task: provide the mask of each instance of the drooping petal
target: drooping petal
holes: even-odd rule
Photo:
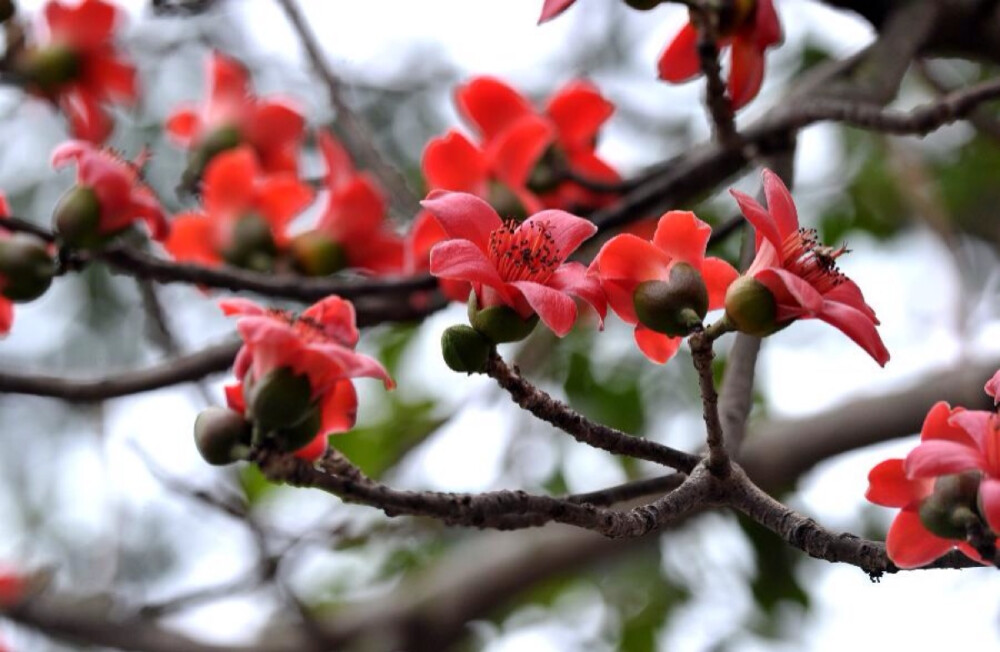
[[[679,337],[671,337],[647,328],[641,324],[637,324],[634,331],[634,339],[640,350],[651,361],[662,364],[667,362],[675,355],[684,339]]]
[[[487,202],[471,194],[442,191],[433,191],[420,204],[433,214],[450,238],[464,239],[473,243],[483,252],[487,252],[491,231],[502,227],[502,221],[495,211]]]
[[[825,301],[821,311],[815,316],[841,331],[868,353],[880,366],[884,366],[890,360],[890,355],[877,330],[874,323],[867,315],[849,306],[833,301]]]
[[[769,169],[765,168],[762,173],[762,183],[767,205],[767,210],[777,228],[778,234],[780,239],[776,245],[785,239],[789,235],[796,232],[799,228],[799,221],[797,211],[792,197],[786,186],[780,177]]]
[[[480,196],[485,195],[487,171],[484,153],[459,131],[451,130],[443,136],[432,139],[424,149],[421,166],[430,188],[466,192]]]
[[[430,258],[430,270],[431,274],[440,278],[458,280],[474,283],[481,283],[497,290],[506,296],[506,285],[499,275],[495,267],[481,250],[468,240],[454,239],[439,243],[432,248]]]
[[[322,457],[326,452],[329,446],[328,435],[324,432],[320,432],[305,446],[294,451],[293,456],[308,462],[314,462]]]
[[[904,507],[923,498],[931,492],[932,486],[932,481],[924,479],[911,479],[907,477],[904,468],[904,460],[900,458],[894,458],[882,462],[872,468],[868,475],[869,486],[866,492],[865,496],[870,502],[889,507]]]
[[[249,76],[245,67],[238,61],[225,55],[218,51],[213,51],[209,61],[209,113],[213,112],[212,107],[218,105],[243,104],[252,93]]]
[[[528,304],[546,326],[550,328],[558,337],[563,337],[571,330],[577,316],[577,310],[575,302],[568,296],[559,290],[531,281],[515,281],[509,285],[516,287],[524,297]]]
[[[825,296],[827,300],[831,300],[848,306],[863,313],[876,325],[880,323],[873,309],[867,304],[859,287],[851,279],[843,278],[841,282],[829,291],[825,292]]]
[[[750,196],[732,188],[730,192],[737,202],[742,213],[758,232],[758,247],[761,236],[771,242],[775,248],[781,250],[783,239],[773,216]]]
[[[685,25],[661,54],[658,61],[658,68],[659,78],[672,83],[681,83],[689,80],[697,76],[701,73],[700,61],[697,50],[698,34],[693,24],[689,22]]]
[[[763,81],[765,65],[764,53],[753,39],[738,36],[733,39],[731,53],[731,68],[728,83],[728,90],[734,110],[738,110],[744,106],[758,94]]]
[[[697,269],[701,265],[711,232],[711,227],[696,217],[694,213],[689,211],[668,211],[659,220],[653,238],[653,243],[671,258],[688,263]]]
[[[937,537],[925,529],[916,511],[903,509],[895,518],[887,534],[886,545],[887,554],[896,566],[904,569],[917,568],[932,562],[950,551],[957,542]]]
[[[456,103],[463,116],[478,127],[486,141],[490,141],[519,119],[534,112],[528,100],[508,85],[493,77],[482,76],[473,79],[456,90]]]
[[[586,240],[597,232],[597,226],[588,220],[576,216],[561,210],[551,209],[536,213],[523,222],[518,228],[518,232],[528,233],[534,224],[544,225],[544,229],[551,236],[556,248],[554,255],[559,262],[564,261]]]
[[[113,130],[113,123],[101,104],[100,98],[90,90],[80,86],[76,86],[61,93],[59,100],[59,104],[62,111],[66,115],[70,125],[70,131],[74,137],[93,143],[102,143],[108,138]]]
[[[594,140],[600,127],[614,112],[614,105],[601,95],[597,88],[589,82],[582,80],[575,80],[566,84],[555,93],[548,102],[545,111],[556,125],[559,143],[567,150],[583,149],[588,151],[594,149]]]
[[[571,6],[577,0],[544,0],[541,14],[537,23],[541,24],[554,18]]]
[[[240,382],[226,384],[223,388],[227,406],[231,409],[241,414],[246,413],[246,407],[245,400],[243,396],[243,384]]]
[[[710,256],[702,261],[700,271],[708,291],[709,299],[709,311],[723,307],[726,293],[730,284],[738,278],[739,274],[729,263],[721,259]]]
[[[950,441],[942,440],[932,440],[922,442],[905,457],[904,469],[910,478],[928,478],[951,474],[973,469],[983,468],[984,462],[982,455],[976,449]]]

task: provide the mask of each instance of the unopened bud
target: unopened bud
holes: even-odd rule
[[[73,248],[97,248],[106,241],[106,237],[100,233],[101,206],[96,192],[90,187],[76,185],[68,190],[60,200],[55,209],[53,218],[55,231],[62,242]]]
[[[324,234],[317,231],[308,231],[295,237],[290,244],[290,250],[296,268],[304,274],[311,276],[327,276],[343,269],[347,263],[346,255],[342,246]]]
[[[3,280],[0,284],[0,292],[8,299],[18,302],[31,301],[41,296],[49,288],[56,269],[55,262],[42,241],[28,234],[16,234],[9,239],[0,241],[0,276]]]
[[[980,474],[977,470],[943,476],[936,480],[932,494],[922,501],[918,511],[921,522],[928,531],[942,538],[955,539],[965,539],[969,524],[980,517],[976,514]]]
[[[678,263],[672,267],[667,281],[653,280],[645,281],[639,284],[633,294],[633,304],[640,323],[650,329],[674,337],[680,337],[688,335],[701,325],[708,308],[708,292],[701,274],[688,264]]]
[[[539,320],[538,316],[533,314],[527,318],[522,317],[510,307],[503,305],[499,305],[480,309],[475,292],[470,292],[468,304],[468,318],[473,328],[494,344],[520,341],[527,337],[535,327]]]
[[[72,49],[63,45],[55,44],[43,47],[26,51],[20,56],[15,65],[16,73],[21,76],[29,87],[33,87],[46,94],[54,93],[67,84],[78,79],[81,73],[81,63],[79,55]]]
[[[255,213],[250,213],[238,219],[233,226],[229,244],[222,252],[223,258],[230,264],[235,266],[262,272],[271,271],[277,252],[277,247],[270,225],[265,218]]]
[[[447,366],[455,371],[463,373],[480,373],[484,370],[493,345],[484,335],[469,326],[461,325],[456,325],[445,330],[441,338],[442,355]]]
[[[295,373],[291,368],[280,367],[272,370],[252,384],[252,392],[247,401],[248,411],[257,428],[264,434],[296,426],[305,419],[312,408],[312,389],[308,376]]]
[[[196,447],[205,461],[213,465],[225,465],[244,458],[248,449],[251,433],[251,426],[240,414],[232,410],[216,406],[211,406],[202,411],[195,421],[194,432]]]
[[[774,296],[766,286],[750,276],[741,276],[730,285],[725,295],[725,310],[727,318],[739,331],[754,336],[763,337],[774,333],[785,325],[777,322],[777,305]]]

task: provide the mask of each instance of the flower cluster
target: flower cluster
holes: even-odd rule
[[[229,409],[210,408],[200,414],[195,429],[196,443],[205,460],[215,464],[227,464],[243,457],[251,446],[268,446],[291,452],[306,460],[315,460],[326,451],[328,435],[344,432],[353,427],[357,410],[357,396],[352,379],[361,377],[378,378],[388,390],[395,386],[387,371],[375,360],[354,350],[359,338],[353,305],[339,297],[331,296],[311,306],[300,314],[266,309],[246,299],[230,299],[219,302],[224,314],[238,316],[237,329],[244,343],[237,355],[234,368],[237,381],[225,387]]]
[[[758,94],[764,77],[766,50],[781,43],[783,39],[782,29],[772,0],[735,0],[722,8],[717,17],[717,48],[731,47],[730,66],[727,87],[733,110],[742,108]],[[698,51],[699,34],[694,19],[687,23],[662,52],[658,61],[659,78],[672,83],[682,83],[697,77],[702,73],[700,57]],[[539,23],[544,22],[556,17],[571,6],[576,0],[544,0]],[[652,9],[666,0],[625,0],[630,7],[643,10]]]
[[[996,412],[969,410],[939,402],[927,414],[920,435],[920,443],[905,458],[884,460],[870,471],[867,497],[872,503],[900,509],[889,530],[886,543],[888,556],[901,568],[914,568],[928,564],[956,548],[977,561],[993,564],[994,559],[984,559],[978,551],[984,547],[996,549],[1000,527],[1000,417]],[[997,401],[1000,377],[1000,371],[985,385],[985,392]]]

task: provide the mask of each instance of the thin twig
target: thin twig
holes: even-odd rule
[[[714,134],[719,143],[726,147],[738,147],[740,139],[735,124],[735,118],[731,99],[727,94],[726,83],[722,80],[718,46],[719,18],[718,11],[690,4],[690,16],[698,34],[697,47],[701,68],[707,79],[705,103],[713,126]]]

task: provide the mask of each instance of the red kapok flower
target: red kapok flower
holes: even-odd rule
[[[644,323],[637,311],[637,303],[641,304],[636,291],[649,282],[670,282],[675,269],[688,274],[694,269],[707,295],[707,311],[722,307],[727,288],[738,275],[733,267],[721,259],[704,256],[712,228],[689,211],[671,211],[661,216],[651,241],[629,234],[616,235],[602,247],[589,268],[591,273],[599,279],[612,309],[627,323],[635,325],[634,337],[639,348],[649,359],[662,364],[675,354],[683,338],[655,331]],[[669,297],[667,301],[689,303],[690,298],[682,295]],[[676,305],[667,308],[676,309],[689,306]],[[696,321],[704,317],[704,309]]]
[[[224,260],[230,264],[266,271],[271,269],[277,252],[287,241],[286,227],[290,221],[313,200],[313,191],[293,174],[286,173],[264,176],[254,153],[248,146],[219,154],[206,169],[202,195],[204,211],[179,215],[174,220],[171,234],[164,246],[178,260],[214,265]]]
[[[333,136],[325,132],[319,132],[319,143],[327,168],[325,183],[328,194],[328,201],[315,229],[298,235],[292,243],[292,252],[303,271],[316,275],[325,275],[346,267],[361,269],[373,273],[399,272],[403,263],[403,242],[386,221],[386,202],[378,184],[368,173],[360,173],[355,169],[348,153]]]
[[[154,239],[163,240],[169,232],[169,225],[158,200],[142,178],[141,169],[146,157],[143,153],[133,162],[126,161],[111,151],[99,148],[85,141],[69,141],[57,147],[52,156],[52,165],[57,169],[74,161],[77,165],[77,183],[62,199],[55,216],[57,230],[67,243],[88,246],[95,244],[96,240],[114,235],[138,220],[145,221]]]
[[[720,13],[719,38],[718,47],[731,46],[728,92],[734,109],[739,109],[756,96],[762,84],[765,66],[764,53],[770,47],[780,44],[783,39],[782,29],[772,0],[735,0],[732,10]],[[701,74],[700,60],[697,48],[698,34],[694,22],[689,22],[674,38],[661,55],[658,64],[660,78],[673,83],[685,82]]]
[[[381,379],[388,390],[395,386],[382,364],[353,350],[358,338],[353,305],[339,297],[332,296],[318,302],[299,315],[277,310],[267,310],[248,300],[232,299],[221,301],[220,305],[226,314],[239,316],[237,329],[244,341],[234,364],[234,372],[240,382],[226,387],[228,407],[253,419],[264,420],[266,415],[251,414],[253,406],[246,403],[258,400],[264,385],[270,382],[272,391],[285,380],[273,381],[275,374],[285,374],[307,382],[307,396],[289,395],[287,388],[279,388],[285,403],[301,400],[306,410],[319,416],[316,431],[307,433],[305,443],[296,447],[299,455],[313,460],[325,451],[327,435],[347,431],[354,425],[357,407],[357,396],[350,378],[366,377]]]
[[[14,67],[25,77],[28,90],[57,104],[69,119],[71,131],[74,137],[97,143],[103,142],[111,132],[113,125],[103,106],[109,99],[131,104],[137,97],[135,68],[117,52],[112,41],[114,29],[120,18],[120,12],[115,5],[104,0],[84,0],[75,4],[66,4],[58,0],[50,0],[44,7],[41,28],[37,43],[30,45],[20,56]]]
[[[607,310],[598,280],[587,276],[583,264],[565,262],[567,257],[598,229],[588,221],[559,210],[542,211],[521,222],[504,222],[486,202],[470,194],[434,191],[421,204],[435,216],[450,239],[436,245],[431,252],[430,272],[436,277],[471,282],[479,307],[508,306],[524,320],[535,314],[560,337],[567,334],[578,317],[573,295],[592,305],[602,319]]]
[[[964,541],[940,537],[929,531],[921,518],[920,511],[921,504],[934,494],[935,486],[933,475],[916,476],[910,471],[912,451],[906,460],[892,459],[884,461],[874,467],[869,474],[869,488],[866,493],[866,498],[873,503],[902,509],[891,524],[886,541],[887,554],[899,568],[914,568],[926,565],[957,547],[968,556],[977,560],[981,559],[977,552]],[[916,451],[932,442],[960,441],[967,439],[965,433],[953,424],[953,419],[964,412],[961,408],[951,409],[946,402],[938,402],[929,412],[922,427],[921,442]]]
[[[818,318],[836,327],[858,344],[883,367],[890,357],[876,329],[879,322],[857,285],[838,270],[835,260],[847,250],[843,247],[835,249],[818,244],[814,230],[800,228],[796,209],[790,194],[778,175],[765,169],[762,176],[768,208],[764,208],[751,197],[736,190],[730,190],[743,214],[756,230],[757,255],[742,279],[733,284],[726,298],[727,312],[741,330],[749,330],[740,324],[739,311],[733,307],[743,291],[754,288],[753,281],[762,285],[772,298],[762,298],[774,302],[774,314],[769,316],[771,331],[796,319]]]
[[[262,169],[268,173],[297,172],[298,149],[304,134],[305,120],[292,100],[285,98],[259,98],[255,96],[247,71],[240,63],[214,50],[208,61],[206,102],[199,108],[189,107],[178,109],[169,116],[166,126],[168,132],[179,145],[194,150],[197,160],[191,161],[202,170],[216,154],[244,143],[250,146],[259,158]]]

